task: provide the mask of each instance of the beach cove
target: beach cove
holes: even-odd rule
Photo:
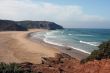
[[[23,31],[10,31],[0,32],[0,41],[1,39],[0,44],[0,62],[11,63],[15,62],[16,63],[28,62],[35,63],[41,63],[42,57],[54,57],[56,53],[61,53],[61,52],[69,54],[74,57],[79,58],[80,58],[86,54],[82,53],[79,51],[72,49],[71,51],[67,49],[64,47],[59,47],[54,45],[48,44],[42,41],[38,40],[36,41],[30,38],[29,35],[30,33],[37,32],[42,32],[47,31],[49,30],[39,29],[33,29],[35,30]],[[60,48],[62,49],[59,49]]]

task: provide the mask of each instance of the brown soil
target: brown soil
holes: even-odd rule
[[[42,60],[42,64],[37,64],[27,63],[29,62],[25,63],[21,63],[21,67],[25,69],[26,70],[31,71],[37,73],[110,73],[110,59],[97,61],[95,60],[96,61],[91,61],[84,64],[81,64],[80,61],[74,58],[73,58],[70,56],[66,54],[57,54],[56,57],[52,58],[54,57],[44,58]]]

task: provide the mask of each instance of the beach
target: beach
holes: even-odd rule
[[[29,31],[10,31],[0,32],[0,62],[12,63],[13,62],[19,63],[24,62],[39,63],[41,63],[41,57],[54,57],[55,55],[55,53],[59,53],[60,52],[56,49],[52,47],[43,45],[42,44],[33,42],[27,38],[27,35],[32,32],[46,31],[44,30],[31,30]]]
[[[33,30],[34,29],[27,31],[6,31],[0,32],[0,62],[11,63],[15,62],[16,63],[29,62],[37,64],[41,63],[42,57],[53,57],[57,54],[55,53],[66,53],[72,56],[73,57],[78,58],[76,59],[81,59],[87,57],[88,55],[84,53],[74,49],[70,49],[63,47],[61,47],[49,44],[39,40],[35,40],[30,38],[29,34],[35,32],[44,32],[49,30],[39,29],[35,29]]]

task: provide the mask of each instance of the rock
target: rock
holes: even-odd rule
[[[57,55],[54,57],[59,58],[61,59],[62,58],[72,58],[70,55],[63,53],[59,54],[55,54]]]
[[[28,71],[30,71],[36,73],[110,73],[110,59],[107,59],[97,60],[86,62],[88,63],[81,64],[80,61],[74,58],[73,58],[70,56],[66,54],[62,53],[63,54],[57,54],[56,57],[43,58],[45,62],[41,64],[38,64],[24,63],[20,65],[23,65],[22,69],[23,68]]]
[[[59,63],[59,59],[58,58],[54,58],[51,57],[47,58],[43,58],[42,60],[42,64],[45,64],[49,65],[54,64],[58,64]]]
[[[71,48],[67,48],[65,49],[71,51],[73,49]]]

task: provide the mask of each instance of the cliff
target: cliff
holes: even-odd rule
[[[0,31],[26,31],[28,29],[26,28],[21,26],[16,23],[16,22],[8,20],[0,20]]]
[[[106,59],[108,60],[104,59],[99,61],[95,60],[94,61],[90,61],[84,64],[80,64],[80,61],[74,58],[73,58],[66,54],[56,54],[58,55],[54,58],[49,57],[51,58],[43,58],[42,64],[38,64],[26,63],[22,63],[21,66],[24,70],[29,71],[31,71],[37,73],[110,73],[110,59]]]
[[[33,28],[47,29],[51,30],[62,29],[63,29],[63,27],[53,22],[45,21],[21,21],[17,22],[18,24],[19,25],[24,26],[22,27],[27,27],[28,29]]]
[[[42,60],[42,64],[33,64],[28,62],[16,64],[16,63],[7,64],[3,63],[0,63],[0,73],[11,73],[9,72],[14,73],[110,73],[110,59],[104,59],[99,61],[95,60],[94,61],[90,61],[84,64],[80,64],[80,61],[74,58],[73,58],[70,56],[66,54],[57,54],[56,57],[52,58],[54,57],[44,58]]]
[[[59,29],[63,29],[63,27],[53,22],[45,21],[18,21],[4,20],[0,20],[0,31],[26,31],[26,30],[35,28],[42,29],[54,30]]]

